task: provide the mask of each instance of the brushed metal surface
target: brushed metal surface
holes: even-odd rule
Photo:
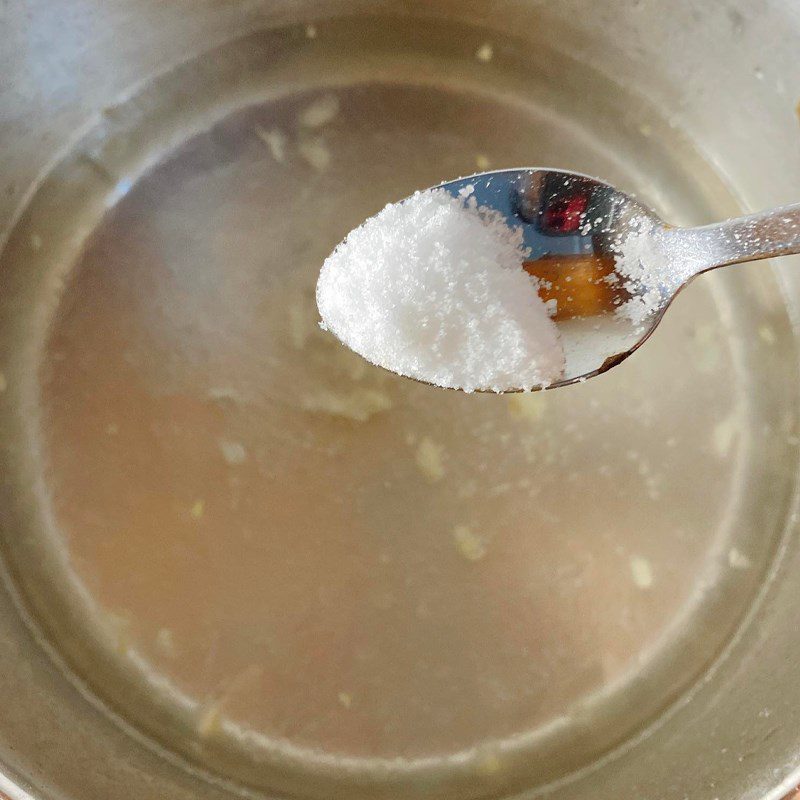
[[[456,174],[532,160],[596,174],[633,192],[676,223],[697,224],[752,206],[784,202],[798,171],[790,100],[774,72],[797,39],[788,10],[752,20],[747,6],[677,4],[666,21],[657,4],[503,4],[503,13],[487,18],[484,4],[198,4],[191,13],[155,5],[35,5],[5,7],[9,46],[2,51],[15,92],[0,88],[6,242],[0,258],[0,527],[8,588],[1,611],[0,754],[9,778],[34,796],[61,798],[197,796],[486,797],[546,791],[560,797],[762,797],[786,793],[799,752],[793,696],[797,367],[791,277],[741,267],[688,288],[644,352],[605,377],[549,398],[469,398],[443,393],[368,370],[315,329],[311,290],[319,262],[344,233],[383,203]],[[755,101],[761,147],[755,171],[747,115],[734,131],[707,108],[706,87],[729,87],[716,106]],[[723,30],[749,55],[770,31],[782,31],[768,63],[724,57]],[[704,59],[668,59],[664,40],[676,55],[704,40]],[[336,111],[318,128],[302,123],[326,105]],[[475,57],[488,41],[492,59]]]

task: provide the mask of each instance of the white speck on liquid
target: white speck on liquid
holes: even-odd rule
[[[476,52],[476,56],[477,60],[483,63],[487,63],[491,61],[494,54],[494,50],[492,44],[487,42],[480,45]]]
[[[222,700],[214,700],[201,707],[200,714],[197,721],[196,728],[198,735],[202,738],[207,738],[217,732],[221,726]]]
[[[744,570],[749,569],[752,565],[751,559],[746,555],[735,547],[732,547],[728,553],[728,564],[733,569]]]
[[[652,567],[650,561],[640,556],[634,556],[630,558],[630,569],[634,584],[640,589],[646,590],[652,587],[654,581]]]
[[[476,773],[482,776],[490,776],[495,774],[500,771],[502,764],[498,755],[494,752],[486,752],[479,757],[475,764],[475,769]]]
[[[508,409],[511,417],[518,420],[523,420],[531,422],[537,422],[543,417],[547,407],[547,396],[543,393],[516,393],[508,396]]]
[[[175,657],[176,651],[173,632],[167,628],[160,628],[156,636],[156,645],[161,653],[163,655],[169,658]]]
[[[232,466],[240,465],[246,461],[247,457],[247,452],[244,446],[240,442],[222,438],[217,441],[225,462]]]
[[[444,446],[436,443],[426,436],[420,442],[416,450],[415,459],[416,465],[429,482],[434,483],[443,479],[445,475],[444,458]]]
[[[774,345],[777,341],[777,337],[773,329],[768,325],[763,325],[759,327],[759,337],[768,345]]]
[[[277,162],[282,164],[286,162],[287,142],[287,138],[283,132],[276,128],[266,130],[260,126],[255,126],[254,130],[259,139],[266,144],[273,159]]]
[[[325,388],[303,394],[300,398],[300,405],[305,411],[324,414],[329,416],[338,417],[360,423],[366,422],[376,415],[392,408],[393,404],[392,398],[386,393],[378,389],[357,387],[345,392],[335,392]]]
[[[329,166],[331,159],[331,154],[323,138],[321,137],[313,137],[299,141],[297,147],[299,155],[314,169],[320,172],[325,171]]]
[[[712,434],[712,443],[714,451],[720,459],[726,458],[736,437],[740,423],[739,417],[736,413],[732,413],[727,417],[718,423],[714,428]]]
[[[313,129],[321,127],[329,123],[338,115],[340,108],[340,103],[337,97],[331,94],[327,94],[322,96],[314,101],[303,110],[298,116],[298,122],[302,127]]]
[[[459,524],[454,527],[453,532],[453,536],[457,551],[466,561],[476,562],[480,560],[486,555],[487,549],[485,538],[474,532],[468,525]]]
[[[246,403],[244,396],[236,389],[232,387],[226,387],[213,387],[209,389],[207,395],[209,400],[216,402],[228,401],[237,405]]]

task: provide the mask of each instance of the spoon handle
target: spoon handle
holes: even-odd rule
[[[686,253],[692,253],[694,272],[701,272],[715,267],[785,255],[800,253],[800,203],[700,227],[679,229],[671,229],[676,238],[675,243]]]

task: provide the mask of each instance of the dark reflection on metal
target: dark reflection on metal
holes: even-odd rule
[[[479,175],[451,182],[442,187],[455,196],[474,198],[478,206],[492,209],[500,213],[509,224],[518,223],[522,230],[524,243],[530,254],[524,266],[528,273],[540,280],[539,293],[543,300],[556,302],[555,321],[611,314],[632,296],[615,274],[615,257],[618,238],[615,232],[633,217],[635,212],[627,198],[609,186],[586,176],[543,170],[509,170],[486,176]]]

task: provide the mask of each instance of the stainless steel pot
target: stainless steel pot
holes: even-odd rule
[[[491,166],[550,165],[591,173],[639,193],[667,219],[688,224],[797,200],[800,170],[795,78],[800,12],[791,2],[434,1],[422,2],[15,2],[0,9],[0,521],[5,588],[0,595],[0,792],[14,798],[420,797],[779,798],[800,782],[797,491],[798,457],[797,264],[755,265],[704,278],[686,291],[650,346],[613,373],[589,384],[530,398],[465,397],[391,379],[352,359],[316,330],[312,291],[319,262],[346,231],[385,202],[453,175]]]

